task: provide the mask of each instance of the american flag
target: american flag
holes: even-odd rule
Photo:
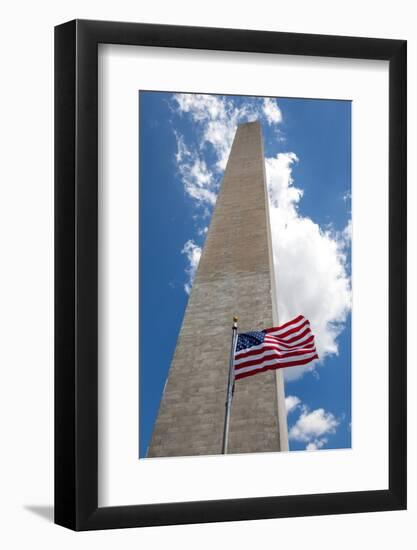
[[[300,315],[294,319],[280,326],[267,329],[239,334],[237,339],[234,364],[236,380],[262,372],[281,368],[304,365],[318,358],[314,341],[314,336],[311,331],[309,322],[304,316]]]

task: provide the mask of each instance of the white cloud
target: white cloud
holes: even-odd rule
[[[200,148],[211,146],[216,158],[213,169],[219,173],[225,169],[230,150],[238,124],[259,119],[265,120],[270,124],[279,124],[282,120],[282,116],[276,100],[263,100],[259,98],[251,98],[237,105],[232,99],[225,96],[218,96],[202,94],[174,94],[173,98],[179,113],[188,113],[196,124],[200,134]],[[182,160],[177,157],[177,163]]]
[[[327,440],[324,436],[330,434],[334,434],[340,423],[338,419],[330,412],[326,411],[322,408],[310,411],[304,406],[301,415],[289,431],[289,439],[300,442],[304,442],[308,444],[314,444],[316,449],[322,447]]]
[[[351,242],[352,238],[352,223],[351,218],[343,231],[343,236],[346,242],[349,243]]]
[[[180,164],[191,157],[191,153],[187,147],[185,143],[185,141],[182,135],[181,135],[176,131],[174,131],[176,139],[177,147],[177,152],[175,155],[176,161]]]
[[[192,284],[198,265],[201,255],[201,248],[192,240],[188,240],[185,244],[181,252],[186,256],[188,261],[188,265],[185,271],[188,277],[188,280],[184,286],[186,293],[189,294],[191,289]]]
[[[343,328],[347,315],[351,308],[351,293],[350,280],[346,267],[346,248],[350,222],[344,232],[338,233],[323,229],[310,218],[302,217],[298,211],[298,204],[303,195],[302,190],[295,187],[291,169],[298,159],[294,152],[280,153],[274,158],[266,158],[266,171],[270,202],[270,214],[280,323],[283,323],[300,314],[308,318],[316,338],[316,346],[321,361],[328,354],[338,354],[337,338]],[[293,380],[314,369],[315,363],[304,366],[285,369],[285,380]]]
[[[295,187],[292,175],[292,168],[293,164],[298,162],[299,160],[296,154],[291,151],[286,153],[279,153],[275,158],[265,158],[265,164],[270,201],[273,208],[280,209],[280,215],[285,217],[281,218],[283,224],[285,224],[297,215],[297,205],[303,195],[303,191]]]
[[[174,95],[174,99],[178,105],[178,109],[182,112],[190,113],[194,121],[200,122],[210,120],[222,119],[226,116],[225,107],[225,101],[220,97],[215,95],[197,94],[183,94],[179,93]]]
[[[224,169],[226,164],[232,142],[240,115],[240,110],[234,107],[232,102],[223,97],[201,94],[174,94],[174,101],[177,105],[177,110],[181,113],[189,113],[193,121],[197,124],[196,128],[199,132],[200,148],[208,144],[213,147],[216,157],[216,161],[213,168],[218,171]]]
[[[306,450],[317,450],[323,448],[328,441],[328,436],[334,434],[340,423],[340,419],[336,418],[335,415],[321,408],[310,411],[307,405],[301,403],[301,400],[295,396],[288,396],[285,401],[288,414],[300,408],[301,412],[298,418],[289,430],[289,440],[300,442],[306,444]]]
[[[301,402],[301,400],[296,396],[290,396],[292,395],[285,397],[285,402],[287,414],[288,414],[292,412],[296,409]]]
[[[264,98],[263,103],[263,112],[269,125],[273,124],[277,124],[282,122],[282,114],[280,109],[277,103],[276,99]]]
[[[321,438],[323,439],[317,439],[307,444],[306,449],[308,451],[317,450],[321,448],[327,443],[327,439],[325,438]]]
[[[180,134],[176,133],[177,145],[177,149],[176,158],[178,170],[182,178],[185,192],[200,205],[207,203],[211,205],[215,204],[217,193],[217,186],[216,181],[212,173],[208,168],[204,159],[199,156],[198,152],[191,152],[184,142],[184,138]]]

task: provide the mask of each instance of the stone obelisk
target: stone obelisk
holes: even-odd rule
[[[210,455],[221,453],[225,405],[233,315],[239,318],[239,332],[258,330],[279,324],[276,308],[274,274],[261,126],[257,121],[238,126],[191,292],[162,398],[147,457],[167,456]],[[236,381],[230,420],[228,453],[247,453],[288,450],[288,438],[282,370],[266,372]]]

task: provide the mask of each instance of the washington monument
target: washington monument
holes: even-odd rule
[[[239,125],[236,133],[182,324],[147,454],[147,457],[221,454],[233,315],[239,317],[239,333],[279,325],[278,319],[268,202],[261,126],[258,121]],[[282,370],[278,369],[236,381],[230,420],[228,454],[289,450],[283,378]]]

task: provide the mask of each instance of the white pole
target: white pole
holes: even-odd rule
[[[228,441],[229,429],[231,406],[233,394],[234,384],[234,359],[238,336],[237,331],[237,324],[238,318],[233,316],[232,337],[231,348],[229,365],[229,369],[227,390],[225,408],[225,415],[223,435],[222,454],[227,454],[228,446]]]

